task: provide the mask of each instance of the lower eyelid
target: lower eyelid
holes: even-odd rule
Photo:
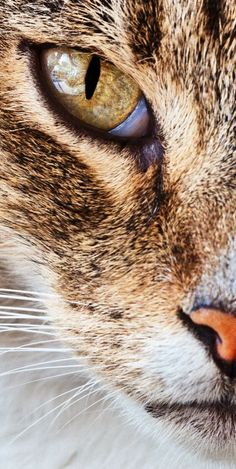
[[[119,137],[124,137],[131,138],[135,137],[140,138],[145,136],[148,132],[150,125],[150,115],[145,98],[142,97],[134,110],[123,123],[108,132],[110,134]]]

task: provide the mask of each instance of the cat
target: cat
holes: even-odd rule
[[[236,6],[231,0],[146,0],[0,0],[0,162],[1,351],[0,450],[2,468],[47,469],[99,469],[226,468],[235,467],[236,453],[236,318],[236,211],[235,98]]]

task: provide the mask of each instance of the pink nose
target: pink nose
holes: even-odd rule
[[[229,362],[236,361],[236,317],[233,316],[220,310],[208,308],[201,308],[196,310],[190,314],[191,320],[196,324],[200,325],[207,326],[214,330],[217,335],[216,344],[216,351],[219,357],[224,360]]]

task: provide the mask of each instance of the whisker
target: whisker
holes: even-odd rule
[[[44,310],[41,308],[30,308],[26,307],[10,306],[0,306],[0,310],[4,310],[9,311],[7,310],[19,311],[28,312],[26,311],[32,312],[41,313],[45,311],[46,313],[46,310]]]
[[[40,308],[31,308],[25,307],[11,306],[7,306],[3,305],[5,306],[0,306],[0,311],[3,312],[11,314],[17,314],[17,312],[26,313],[35,313],[34,316],[36,317],[40,317],[40,316],[37,315],[39,314],[43,315],[41,316],[43,318],[47,312],[47,310],[44,310]],[[44,314],[44,315],[41,314],[45,313]]]
[[[30,297],[19,295],[10,295],[0,294],[0,298],[6,300],[12,300],[27,301],[31,301],[32,303],[37,302],[43,303],[42,302],[42,300],[38,298]]]
[[[42,293],[38,291],[31,290],[27,290],[11,289],[0,288],[0,292],[9,293],[22,294],[22,293],[32,295],[39,295],[47,297],[54,297],[57,295],[48,293]]]
[[[68,368],[66,369],[75,368],[83,368],[84,370],[84,365],[56,365],[58,366],[44,367],[37,367],[26,369],[18,370],[14,372],[5,372],[1,374],[0,373],[0,377],[5,376],[9,376],[11,375],[24,373],[34,371],[41,371],[50,370],[61,369]]]
[[[40,302],[43,304],[44,299],[47,298],[54,298],[58,299],[58,295],[51,293],[45,293],[37,291],[31,290],[26,290],[6,289],[0,288],[0,298],[6,299],[9,300],[31,301],[32,303],[36,302]],[[97,304],[96,302],[75,300],[68,300],[64,298],[63,297],[63,302],[70,304],[76,304],[82,306],[89,306],[91,305],[96,306]],[[100,306],[104,304],[100,303],[99,303]],[[9,293],[13,293],[11,294],[9,296]],[[29,295],[31,296],[26,296]],[[37,298],[40,297],[42,298]]]
[[[91,408],[98,404],[100,402],[105,401],[111,398],[111,394],[107,395],[106,395],[96,401],[87,407],[83,409],[83,410],[76,414],[68,421],[59,429],[59,432],[63,430],[65,428],[77,418],[85,412],[86,412]],[[74,402],[74,404],[80,400],[81,398]]]
[[[37,366],[37,368],[43,365],[48,365],[54,363],[58,363],[62,362],[71,361],[72,363],[73,360],[70,356],[69,358],[65,358],[49,360],[41,362],[38,362],[13,369],[14,370],[9,370],[1,373],[0,376],[0,377],[7,376],[16,372],[23,372],[29,370],[31,370],[32,367]],[[70,366],[78,366],[81,364],[74,364]]]
[[[28,414],[28,418],[29,417],[43,407],[53,402],[59,398],[69,394],[74,391],[76,391],[76,393],[79,389],[80,391],[81,385],[77,385],[77,386],[55,396],[44,402],[35,408],[34,407],[33,411]],[[64,402],[61,404],[64,405]]]
[[[98,393],[98,389],[97,388],[93,391],[89,391],[88,395],[80,395],[84,392],[82,391],[88,390],[95,386],[97,384],[94,382],[89,385],[85,385],[78,391],[74,393],[72,397],[65,401],[59,412],[57,414],[53,419],[50,425],[51,426],[52,426],[64,411],[67,410],[73,405],[79,402],[80,400],[85,399],[86,399],[87,396],[90,396],[94,394],[94,393]],[[77,397],[79,398],[74,401],[73,403],[73,400]]]
[[[46,417],[50,415],[58,409],[64,406],[65,402],[63,402],[58,405],[49,411],[34,422],[31,424],[12,439],[9,445],[13,444],[27,432],[41,421],[45,419]],[[38,408],[33,411],[34,412],[38,410],[43,406],[52,402],[60,397],[61,397],[70,393],[77,389],[78,390],[80,389],[79,385],[78,387],[72,388],[72,389],[54,397],[45,403],[44,403],[38,407]],[[85,396],[83,396],[78,399],[77,398],[77,402],[83,398]],[[96,391],[93,392],[97,392],[97,389]]]
[[[6,376],[10,376],[33,371],[46,370],[62,369],[67,368],[67,369],[74,368],[78,370],[78,371],[81,369],[85,371],[86,367],[88,367],[88,363],[81,363],[81,359],[85,357],[80,357],[78,363],[74,363],[65,365],[60,365],[46,366],[44,365],[49,365],[55,363],[59,363],[65,361],[69,361],[74,362],[76,361],[71,358],[72,357],[64,359],[52,360],[51,360],[47,362],[36,363],[28,365],[24,367],[17,368],[12,370],[5,371],[0,374],[0,378]],[[97,371],[104,370],[110,367],[110,365],[93,365],[93,370]],[[89,356],[84,358],[86,359],[86,360],[90,358]]]
[[[12,326],[14,329],[18,324],[21,326],[19,327],[23,327],[27,330],[33,328],[31,329],[44,330],[53,329],[53,326],[49,324],[43,324],[25,323],[26,322],[19,324],[19,323],[12,322],[10,323],[4,323],[3,325],[4,329],[5,327],[9,327],[11,330]],[[0,324],[0,331],[2,326]]]
[[[52,379],[56,379],[62,377],[64,378],[65,376],[74,375],[75,378],[80,372],[80,370],[76,371],[72,370],[72,371],[64,373],[62,373],[54,375],[46,376],[36,379],[28,381],[22,382],[24,383],[19,383],[13,386],[8,386],[4,387],[5,392],[7,390],[14,389],[16,388],[25,386],[33,383],[37,383],[43,381],[51,380]],[[81,371],[83,371],[82,369]]]
[[[47,344],[55,342],[57,342],[59,346],[60,343],[58,338],[55,338],[53,339],[41,341],[29,342],[25,344],[19,346],[14,348],[17,351],[23,351],[25,347],[30,347],[32,345],[40,345]],[[0,353],[0,356],[6,354],[4,353],[8,353],[9,348],[4,352]],[[60,347],[58,347],[58,352],[60,349]],[[68,350],[71,352],[71,349]],[[65,339],[64,340],[65,342]]]
[[[111,403],[104,408],[104,405],[106,401],[104,399],[103,407],[102,409],[95,418],[94,417],[92,422],[87,429],[87,433],[88,435],[90,434],[90,430],[91,428],[91,432],[94,425],[95,423],[108,409],[112,408],[113,411],[114,409],[114,403],[115,399],[113,398]]]
[[[5,312],[1,312],[0,318],[1,320],[8,319],[13,319],[11,320],[20,319],[31,319],[39,321],[48,322],[48,318],[47,318],[43,316],[36,316],[25,314],[27,315],[21,314],[17,314]]]
[[[54,408],[49,411],[34,422],[27,427],[27,428],[22,431],[15,437],[10,441],[9,446],[10,446],[13,444],[26,433],[32,428],[36,425],[41,421],[43,420],[48,416],[52,414],[56,410],[62,406],[63,406],[64,403],[61,403]]]
[[[71,352],[71,349],[67,348],[69,349],[63,348],[65,349],[47,348],[39,348],[30,347],[26,348],[25,347],[22,351],[21,349],[21,353],[28,352],[50,352],[60,353]],[[3,351],[10,353],[19,353],[19,350],[12,348],[6,348],[0,347],[0,352]],[[1,355],[5,352],[1,353],[0,354]]]
[[[36,329],[27,329],[20,327],[16,327],[15,325],[11,327],[8,327],[6,330],[3,326],[3,328],[0,327],[0,334],[4,332],[13,332],[11,331],[18,332],[23,332],[42,335],[47,335],[55,337],[55,332],[54,334],[50,332],[44,331],[40,331]]]
[[[37,291],[23,290],[16,290],[4,289],[0,288],[0,298],[7,300],[32,301],[30,302],[34,303],[36,302],[43,303],[43,298],[54,298],[58,299],[58,296],[54,294],[35,292]],[[63,301],[66,303],[73,304],[77,304],[81,306],[87,306],[91,304],[90,300],[86,302],[77,300],[75,301],[71,300],[67,300],[63,298]],[[13,295],[10,295],[6,293],[10,293],[13,292]],[[34,296],[41,296],[41,298],[37,298]],[[32,295],[30,296],[23,296],[24,294],[28,295]]]

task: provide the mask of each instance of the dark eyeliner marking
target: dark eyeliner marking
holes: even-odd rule
[[[87,100],[91,100],[95,92],[97,85],[99,81],[101,70],[100,58],[96,56],[93,56],[91,60],[86,74],[85,81],[85,90],[86,98]]]

